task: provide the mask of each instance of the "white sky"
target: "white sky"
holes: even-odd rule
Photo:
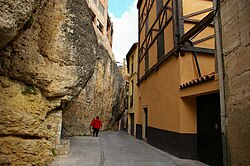
[[[126,55],[133,44],[138,41],[138,11],[136,7],[137,1],[139,0],[134,0],[133,4],[131,4],[129,8],[122,14],[120,18],[115,17],[112,13],[109,13],[111,20],[113,23],[114,28],[113,43],[113,51],[115,58],[117,62],[123,62],[123,58],[126,58]],[[120,65],[122,64],[117,64]]]

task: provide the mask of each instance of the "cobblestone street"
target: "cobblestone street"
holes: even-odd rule
[[[71,137],[71,153],[67,156],[58,156],[55,160],[50,166],[178,166],[203,166],[205,165],[197,161],[187,160],[182,160],[175,157],[169,154],[159,150],[153,147],[142,141],[136,139],[128,135],[124,132],[105,132],[100,134],[99,138],[93,137]]]

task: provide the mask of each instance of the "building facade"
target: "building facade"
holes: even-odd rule
[[[137,82],[138,80],[137,74],[138,64],[138,43],[134,43],[130,49],[126,56],[127,61],[127,65],[129,77],[128,83],[129,82],[128,101],[128,133],[133,136],[136,136],[136,125],[138,122],[138,117],[140,116],[138,110],[138,103],[139,99]]]
[[[210,165],[223,165],[223,160],[221,130],[219,84],[214,53],[214,26],[212,22],[215,13],[212,0],[180,0],[176,1],[172,0],[139,0],[137,5],[139,17],[138,69],[138,76],[137,80],[138,90],[138,113],[133,116],[138,120],[135,122],[136,130],[136,137],[139,139],[144,139],[150,144],[162,150],[172,154],[180,158],[195,159]]]
[[[112,51],[113,32],[113,24],[111,21],[111,19],[108,14],[108,0],[87,0],[87,2],[91,10],[92,20],[93,26],[95,30],[98,39],[98,43],[106,48],[112,60],[115,61],[114,55]]]

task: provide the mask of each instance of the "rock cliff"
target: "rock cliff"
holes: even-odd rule
[[[102,119],[104,123],[104,129],[108,129],[114,126],[118,116],[122,113],[123,91],[124,81],[115,64],[109,57],[107,52],[97,44],[96,36],[93,29],[89,12],[86,1],[70,0],[22,0],[8,1],[0,0],[0,103],[0,165],[42,165],[51,160],[54,150],[60,146],[61,129],[66,136],[81,135],[89,134],[89,131],[85,130],[93,116],[99,115]]]
[[[93,118],[98,115],[101,119],[103,126],[100,130],[109,130],[116,125],[117,121],[121,115],[121,110],[123,110],[125,94],[124,89],[123,79],[117,70],[116,65],[111,59],[106,57],[108,53],[103,49],[98,49],[98,56],[100,56],[96,62],[93,76],[90,79],[87,84],[81,92],[77,99],[74,100],[67,105],[63,112],[63,136],[82,135],[90,135],[91,131],[89,126]]]

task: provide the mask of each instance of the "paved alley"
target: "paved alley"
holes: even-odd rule
[[[188,160],[182,160],[175,157],[169,154],[159,150],[153,147],[142,141],[138,140],[124,132],[105,132],[100,134],[99,138],[92,137],[71,137],[71,153],[66,156],[58,156],[55,160],[50,166],[178,166],[203,166],[205,165],[196,161]]]

